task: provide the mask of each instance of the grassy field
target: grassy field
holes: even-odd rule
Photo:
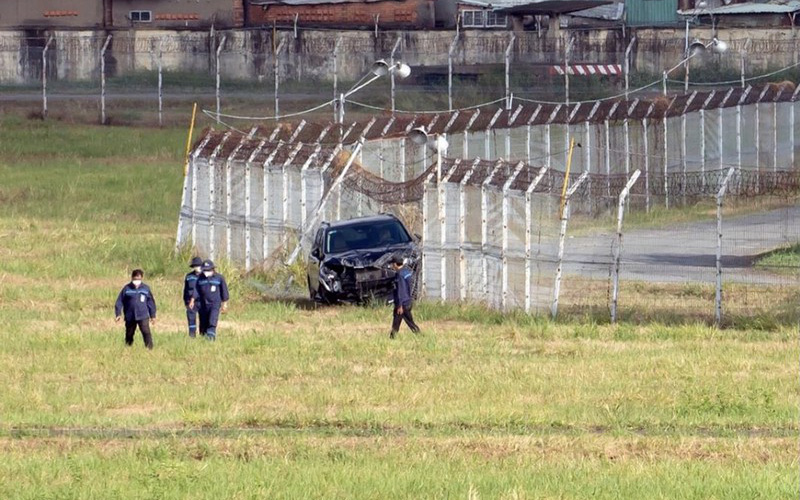
[[[798,493],[798,335],[796,325],[784,320],[718,330],[694,320],[672,321],[681,311],[646,322],[631,315],[619,326],[604,324],[577,309],[557,322],[518,314],[502,315],[474,306],[445,306],[423,303],[416,310],[424,334],[388,340],[389,311],[382,308],[316,307],[301,300],[270,300],[227,263],[222,266],[232,286],[233,300],[214,344],[187,339],[180,295],[188,254],[172,254],[181,186],[185,130],[76,126],[6,117],[0,124],[0,355],[5,381],[0,397],[0,498],[506,498],[726,498],[796,498]],[[134,267],[142,267],[160,305],[153,352],[145,351],[139,336],[133,348],[124,348],[122,327],[113,322],[113,301]],[[708,292],[689,288],[674,308]],[[632,291],[655,298],[658,288]]]

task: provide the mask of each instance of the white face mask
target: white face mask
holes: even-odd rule
[[[213,271],[204,271],[203,273],[206,277],[210,277],[214,274]]]
[[[141,285],[142,281],[141,279],[136,279],[132,280],[132,284],[136,287],[138,287]]]
[[[193,268],[193,271],[196,273],[200,273],[201,271],[201,267],[199,266],[197,266]]]

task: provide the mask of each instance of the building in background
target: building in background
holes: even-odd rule
[[[206,29],[212,26],[219,28],[232,28],[244,26],[244,0],[58,0],[1,0],[0,5],[0,28],[9,29],[101,29],[124,28]]]
[[[349,29],[429,29],[437,27],[436,4],[453,3],[446,0],[435,1],[431,0],[247,0],[246,10],[247,26],[254,27],[298,25],[306,27]],[[445,13],[440,13],[438,27],[446,27],[447,21]]]

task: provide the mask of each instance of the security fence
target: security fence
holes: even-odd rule
[[[559,37],[543,37],[536,33],[460,32],[330,32],[302,29],[296,30],[256,30],[221,32],[114,31],[109,33],[52,31],[33,38],[22,32],[0,32],[0,81],[17,100],[41,101],[42,116],[65,109],[65,101],[81,100],[96,104],[102,121],[134,121],[140,115],[163,122],[165,112],[190,100],[197,100],[220,121],[233,121],[219,114],[270,118],[309,111],[336,113],[339,94],[368,71],[374,60],[404,61],[412,67],[411,77],[404,81],[391,74],[346,102],[347,112],[371,113],[376,109],[396,112],[441,109],[451,110],[507,101],[512,97],[536,101],[574,102],[610,95],[642,96],[659,90],[664,82],[673,89],[684,85],[683,74],[693,67],[687,89],[703,90],[712,85],[762,82],[765,75],[776,81],[798,78],[797,41],[763,34],[770,39],[749,41],[733,30],[726,38],[730,49],[726,54],[692,58],[662,79],[662,72],[684,58],[688,37],[663,39],[657,32],[641,39],[622,40],[613,33],[589,30],[566,31]],[[563,70],[572,64],[584,67],[614,67],[613,74],[585,76]],[[626,56],[631,70],[623,76]],[[702,29],[691,36],[709,37]]]
[[[800,280],[797,269],[765,254],[800,242],[797,195],[800,184],[800,172],[789,163],[759,169],[729,164],[721,168],[708,161],[659,172],[648,180],[641,168],[615,174],[624,168],[617,164],[611,174],[603,172],[605,164],[582,167],[578,147],[561,164],[562,152],[538,161],[443,157],[414,149],[391,129],[410,130],[415,122],[388,117],[345,126],[308,123],[264,129],[256,127],[247,134],[211,131],[195,146],[185,184],[177,241],[213,258],[224,257],[243,264],[247,271],[273,260],[285,262],[304,257],[316,225],[323,220],[335,220],[388,211],[398,213],[423,240],[422,291],[429,300],[472,301],[498,308],[556,315],[561,310],[618,318],[645,316],[669,321],[677,313],[724,324],[727,318],[761,318],[769,310],[773,322],[794,317]],[[783,316],[774,316],[774,305],[780,305]],[[604,154],[588,157],[604,161]],[[743,105],[742,115],[753,110]],[[302,142],[312,135],[317,142]]]

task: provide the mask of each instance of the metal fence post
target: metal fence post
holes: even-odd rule
[[[106,108],[105,104],[106,88],[105,56],[106,51],[111,40],[112,36],[108,35],[101,49],[100,55],[101,75],[101,124],[104,125],[106,124]]]
[[[467,209],[466,196],[466,187],[469,180],[473,174],[477,166],[480,162],[480,159],[476,159],[460,183],[459,188],[459,241],[460,253],[459,257],[460,261],[460,277],[459,281],[460,293],[460,299],[463,301],[467,299],[466,287],[467,279],[467,267],[465,247],[466,241],[466,213]]]
[[[619,280],[620,264],[622,241],[623,237],[622,228],[625,207],[628,195],[630,190],[640,176],[641,172],[637,169],[631,176],[623,189],[620,193],[618,199],[617,224],[617,241],[614,250],[614,262],[612,291],[611,314],[611,322],[616,324],[617,318],[617,308],[618,302]]]
[[[332,56],[333,70],[333,120],[338,123],[339,117],[339,108],[344,103],[339,101],[340,97],[338,90],[338,53],[341,42],[341,35],[336,40],[333,50]]]
[[[278,94],[279,88],[279,57],[284,45],[285,40],[281,40],[274,52],[274,59],[273,63],[274,65],[274,95],[275,115],[276,117],[280,115],[279,106],[279,98]]]
[[[570,209],[570,200],[573,195],[588,176],[588,171],[584,171],[575,183],[566,191],[564,205],[561,215],[561,225],[560,230],[556,273],[553,291],[553,297],[551,307],[551,316],[555,319],[557,315],[563,266],[563,259],[565,246],[565,242]]]
[[[722,254],[722,210],[723,200],[727,187],[728,183],[735,171],[735,167],[730,167],[716,195],[717,217],[717,241],[716,264],[716,283],[715,306],[715,323],[718,328],[721,324],[722,318],[722,266],[721,262]]]
[[[47,53],[49,49],[50,45],[53,40],[53,36],[50,36],[47,41],[43,50],[42,55],[42,99],[43,103],[42,118],[46,118],[48,113],[47,100]]]
[[[502,237],[501,248],[502,270],[502,299],[501,306],[504,311],[508,309],[508,298],[509,276],[508,265],[509,231],[510,206],[509,190],[526,163],[518,162],[512,175],[507,179],[502,188]]]
[[[448,52],[448,110],[453,110],[453,57],[455,50],[460,34],[457,25],[456,33],[450,45]],[[394,104],[394,101],[391,102]]]
[[[163,41],[160,40],[158,47],[158,114],[159,126],[163,126],[163,51],[162,49],[163,45]]]
[[[389,75],[390,79],[390,90],[391,110],[393,115],[396,109],[395,92],[396,87],[395,78],[395,71],[391,71]],[[394,68],[395,60],[395,54],[400,45],[401,39],[399,36],[396,41],[390,54],[390,65]]]
[[[525,210],[526,214],[525,245],[525,276],[526,280],[525,293],[525,312],[530,313],[532,303],[531,276],[532,272],[531,268],[532,254],[532,195],[537,186],[548,170],[548,167],[541,167],[536,177],[528,186],[525,192]]]
[[[220,120],[221,105],[220,90],[221,79],[220,76],[220,59],[221,51],[225,45],[227,36],[224,35],[217,48],[215,58],[215,69],[216,75],[215,86],[216,108],[216,117],[218,124]]]

